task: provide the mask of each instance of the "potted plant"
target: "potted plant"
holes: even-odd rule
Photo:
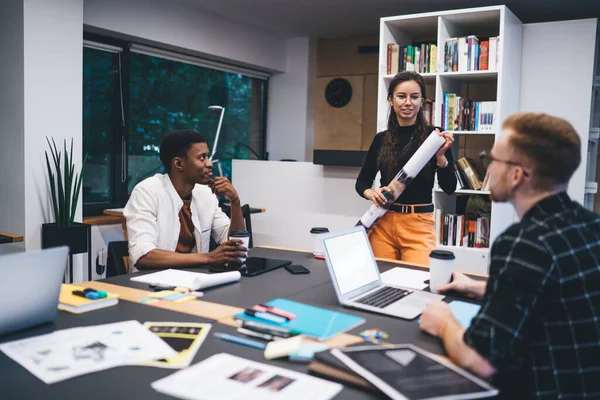
[[[46,248],[67,245],[70,250],[70,255],[88,252],[91,241],[91,232],[90,225],[74,222],[74,218],[81,189],[83,172],[87,156],[84,158],[80,172],[76,174],[73,159],[73,140],[71,139],[70,151],[67,153],[67,141],[64,139],[64,151],[59,151],[53,138],[52,143],[46,138],[49,146],[52,162],[46,150],[45,155],[50,189],[52,208],[55,222],[42,224],[42,247]],[[69,266],[71,282],[72,280],[72,261]]]

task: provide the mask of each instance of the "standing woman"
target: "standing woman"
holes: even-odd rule
[[[379,133],[375,136],[355,185],[358,194],[380,207],[387,202],[382,192],[386,191],[391,192],[387,186],[396,174],[407,162],[434,129],[445,138],[445,143],[406,188],[389,210],[376,224],[369,233],[369,239],[375,256],[428,265],[430,252],[435,246],[435,234],[432,195],[435,173],[438,172],[438,182],[443,191],[448,194],[454,193],[457,183],[453,168],[453,161],[450,148],[454,140],[453,135],[438,128],[428,126],[423,114],[423,105],[426,94],[425,82],[422,76],[414,72],[401,72],[394,77],[389,86],[387,98],[390,108],[387,130]],[[370,189],[378,171],[381,172],[380,188]]]

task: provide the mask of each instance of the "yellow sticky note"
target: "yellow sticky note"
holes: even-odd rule
[[[170,291],[164,290],[166,291],[162,291],[154,292],[149,294],[149,297],[156,299],[162,299],[172,295],[176,293],[175,291]]]
[[[289,354],[297,352],[300,348],[303,340],[302,336],[295,336],[287,339],[272,341],[268,343],[265,349],[264,354],[265,359],[269,360],[282,357],[288,356]]]
[[[189,296],[183,297],[179,299],[175,300],[172,301],[175,303],[181,303],[194,300],[198,299],[195,297],[197,296],[190,295]]]

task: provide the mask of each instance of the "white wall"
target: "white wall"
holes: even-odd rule
[[[575,173],[569,185],[568,193],[575,200],[583,204],[590,115],[596,29],[597,19],[530,24],[525,24],[523,31],[523,42],[521,86],[521,111],[534,112],[543,112],[564,118],[572,124],[582,138],[582,163]]]
[[[11,194],[2,194],[0,198],[3,215],[0,220],[3,230],[12,230],[24,236],[24,247],[28,250],[41,248],[41,224],[54,221],[49,212],[50,204],[44,153],[47,148],[45,137],[50,135],[60,142],[65,138],[74,138],[74,155],[77,165],[81,163],[82,121],[82,50],[83,0],[11,0],[2,7],[2,30],[10,29],[10,35],[1,39],[2,53],[8,56],[2,58],[3,70],[9,74],[0,78],[4,82],[0,96],[3,106],[1,112],[3,117],[0,121],[1,136],[0,165],[3,170],[2,193],[6,187]],[[80,207],[76,218],[81,219]]]
[[[270,160],[291,159],[302,161],[308,160],[312,161],[312,154],[314,143],[314,125],[315,103],[314,89],[316,80],[316,42],[308,38],[294,38],[286,41],[286,73],[274,75],[269,82],[269,87],[267,113],[267,148]]]
[[[285,71],[284,41],[275,35],[253,29],[201,11],[178,0],[84,0],[84,23],[89,26],[103,29],[201,53],[218,59],[229,60],[267,70]]]
[[[363,199],[355,192],[354,185],[360,169],[352,167],[328,167],[305,162],[287,162],[244,160],[233,160],[233,182],[243,204],[266,209],[266,213],[252,214],[252,223],[254,246],[267,245],[301,249],[311,249],[311,240],[310,231],[311,227],[322,226],[328,227],[331,231],[348,229],[354,226],[369,206],[369,202]]]
[[[0,178],[0,230],[24,235],[25,229],[25,197],[24,162],[23,158],[24,150],[24,71],[23,64],[24,60],[23,33],[24,25],[22,0],[8,0],[3,2],[0,18],[0,76],[0,165],[3,171]],[[0,245],[0,252],[7,247]]]

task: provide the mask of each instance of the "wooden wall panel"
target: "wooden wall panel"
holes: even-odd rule
[[[361,150],[368,150],[376,133],[377,127],[377,102],[378,88],[377,83],[378,75],[374,74],[375,75],[366,75],[364,81],[363,113],[362,128]]]
[[[366,37],[334,39],[322,39],[318,41],[317,48],[317,76],[359,75],[374,74],[378,74],[378,53],[362,54],[358,53],[358,46],[378,46],[379,40],[376,35],[371,37]]]
[[[314,149],[341,150],[360,150],[362,141],[363,97],[364,77],[360,75],[358,76],[319,77],[316,81],[316,92],[315,144]],[[325,88],[330,81],[339,77],[344,78],[348,80],[352,86],[353,92],[351,100],[347,105],[341,108],[336,108],[329,105],[325,98]]]

